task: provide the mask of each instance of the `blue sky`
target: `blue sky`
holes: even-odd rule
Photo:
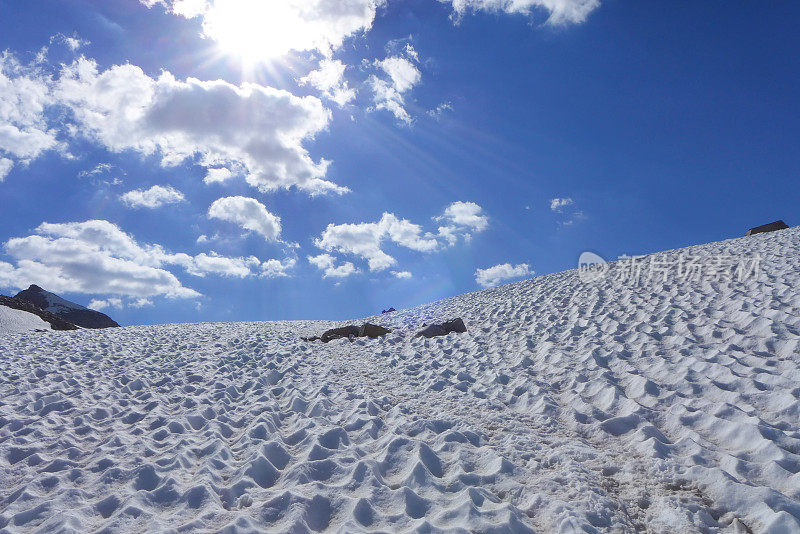
[[[34,282],[82,304],[92,302],[123,324],[199,321],[348,318],[422,303],[522,277],[573,268],[584,249],[611,259],[739,236],[750,227],[781,218],[794,226],[799,212],[797,140],[800,129],[799,5],[792,2],[632,2],[584,0],[451,0],[352,0],[345,9],[338,0],[293,0],[281,3],[234,0],[0,1],[0,177],[0,292],[11,293]]]

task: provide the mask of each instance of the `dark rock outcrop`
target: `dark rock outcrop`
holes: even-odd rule
[[[326,343],[333,340],[343,338],[349,338],[350,336],[359,337],[360,328],[356,326],[347,326],[328,330],[321,335],[320,339]]]
[[[10,308],[27,312],[37,316],[46,322],[50,324],[52,329],[61,331],[70,330],[77,330],[77,326],[50,312],[45,311],[37,307],[30,302],[12,297],[0,295],[0,305]]]
[[[382,310],[382,314],[390,313],[396,311],[396,309],[392,307],[390,307],[390,308],[386,310]]]
[[[368,323],[358,327],[353,325],[327,330],[320,336],[315,336],[307,338],[301,338],[305,341],[313,341],[320,340],[325,343],[337,339],[355,337],[363,337],[376,338],[392,332],[384,327]]]
[[[53,314],[68,322],[81,327],[93,329],[115,327],[120,325],[103,313],[89,309],[66,300],[35,285],[31,285],[28,289],[20,292],[14,298],[29,302],[39,309]]]
[[[428,326],[423,330],[417,333],[415,337],[421,337],[430,338],[438,336],[442,336],[452,332],[461,333],[467,332],[466,326],[461,318],[457,318],[440,324],[436,324]]]
[[[380,326],[368,323],[365,323],[360,329],[360,335],[356,337],[362,337],[375,338],[380,337],[391,332],[391,330],[385,328]]]
[[[780,220],[771,223],[752,228],[747,231],[745,235],[749,236],[760,233],[772,232],[789,228],[789,227],[784,221]]]

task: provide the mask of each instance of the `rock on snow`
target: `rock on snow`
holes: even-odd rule
[[[797,532],[800,528],[800,301],[797,260],[800,255],[800,228],[662,253],[658,261],[677,261],[680,252],[702,257],[760,253],[760,277],[743,281],[669,278],[635,285],[616,279],[621,265],[611,264],[604,278],[585,284],[574,270],[460,296],[416,308],[365,319],[393,330],[379,339],[337,340],[327,344],[302,342],[300,335],[342,325],[325,321],[147,326],[106,330],[10,335],[0,338],[0,530],[87,531],[364,532],[368,531],[537,532]],[[427,339],[414,336],[420,325],[463,316],[469,332]]]

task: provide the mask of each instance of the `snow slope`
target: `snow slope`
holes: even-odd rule
[[[52,313],[62,313],[77,310],[81,311],[84,310],[88,310],[85,307],[67,300],[53,293],[42,291],[47,304],[43,309]]]
[[[34,314],[0,305],[0,335],[11,333],[31,332],[37,330],[51,330],[51,325]]]
[[[47,323],[35,315],[21,310],[16,310],[7,306],[0,305],[0,335],[24,332],[31,332],[37,330],[51,330],[50,323]]]
[[[11,531],[115,531],[336,532],[397,531],[442,532],[800,532],[800,299],[798,273],[800,228],[657,254],[658,263],[677,262],[681,253],[707,258],[761,254],[758,279],[658,279],[635,285],[619,278],[626,266],[614,263],[603,279],[587,283],[571,270],[369,319],[395,330],[379,340],[303,342],[299,338],[343,323],[303,322],[173,325],[0,337],[0,529]],[[422,323],[462,317],[470,331],[431,339],[414,338]]]

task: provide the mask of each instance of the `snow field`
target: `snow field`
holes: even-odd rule
[[[299,322],[175,325],[3,336],[0,340],[0,529],[11,531],[84,531],[367,532],[637,532],[800,532],[800,297],[796,257],[800,257],[800,232],[797,228],[659,254],[659,259],[677,260],[678,254],[761,254],[761,271],[757,280],[671,280],[636,284],[615,280],[616,263],[604,279],[585,284],[572,270],[366,319],[394,330],[382,339],[307,343],[299,339],[345,323]],[[431,339],[413,338],[422,324],[462,317],[470,331]]]

